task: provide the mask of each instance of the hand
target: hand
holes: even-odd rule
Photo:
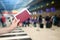
[[[12,23],[12,27],[17,27],[18,24],[20,20],[14,19]]]
[[[19,27],[23,26],[22,25],[22,23],[19,23]]]
[[[18,23],[20,20],[18,20],[14,19],[10,27],[1,28],[0,31],[0,35],[6,33],[10,32],[16,28]]]

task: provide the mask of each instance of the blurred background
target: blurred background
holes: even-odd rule
[[[14,18],[15,13],[16,14],[18,14],[18,11],[19,13],[22,9],[27,8],[31,14],[31,17],[27,19],[27,20],[22,23],[22,27],[19,28],[23,29],[31,38],[30,40],[32,39],[33,40],[60,40],[60,0],[0,0],[0,28],[5,27],[9,27],[11,25]],[[20,39],[15,39],[18,40]],[[16,38],[18,38],[17,36]],[[29,40],[28,38],[27,40]],[[22,17],[23,17],[23,16],[22,15]],[[28,30],[28,31],[27,32],[27,30]],[[16,31],[16,33],[17,33],[17,32]],[[10,35],[10,34],[9,33],[9,35]],[[21,36],[20,37],[21,39]],[[23,38],[23,37],[22,36],[22,38]],[[25,40],[25,39],[24,38],[24,40]]]
[[[55,15],[58,16],[60,15],[60,0],[0,0],[0,20],[2,17],[2,15],[5,16],[6,20],[5,21],[9,20],[10,21],[12,22],[13,15],[17,14],[19,12],[24,8],[26,8],[30,11],[32,15],[30,16],[34,18],[36,17],[38,22],[39,20],[39,15],[40,15],[44,18],[48,15],[51,17]],[[33,18],[29,18],[31,19]],[[6,23],[7,23],[7,22],[6,21]]]

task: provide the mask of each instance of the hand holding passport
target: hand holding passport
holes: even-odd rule
[[[16,20],[17,19],[20,19],[20,22],[18,23],[23,23],[25,21],[29,18],[31,17],[30,13],[27,9],[23,9],[23,10],[15,15]]]

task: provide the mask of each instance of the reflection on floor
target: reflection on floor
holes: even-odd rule
[[[60,40],[60,27],[53,26],[53,27],[49,29],[50,28],[45,28],[33,27],[26,27],[22,28],[32,39],[33,40]]]
[[[4,34],[2,35],[4,36],[0,35],[0,39],[3,40],[7,39],[14,40],[60,40],[60,27],[54,26],[51,27],[53,28],[46,28],[44,25],[44,28],[39,28],[39,27],[37,23],[37,27],[33,27],[33,25],[31,25],[28,27],[29,26],[25,27],[21,27],[17,28],[10,33]],[[28,35],[27,36],[27,34],[28,34]]]
[[[31,36],[28,36],[26,32],[25,32],[21,29],[20,28],[16,28],[16,29],[9,33],[0,35],[0,40],[33,40],[29,37]]]

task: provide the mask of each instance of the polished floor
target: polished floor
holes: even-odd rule
[[[29,26],[31,27],[26,27],[22,28],[32,39],[33,40],[60,40],[60,27],[53,26],[53,27],[49,29],[50,28],[44,28],[46,27],[42,28],[36,27]]]
[[[52,28],[46,28],[44,24],[44,28],[40,28],[37,23],[37,27],[33,27],[33,25],[31,25],[28,27],[29,26],[25,27],[18,27],[21,29],[33,40],[60,40],[60,27],[54,26],[53,24]],[[15,39],[18,38],[22,38],[20,37],[15,37]],[[15,35],[17,33],[16,31]],[[2,39],[4,39],[3,37]],[[23,34],[23,33],[22,32],[22,34]],[[14,37],[13,36],[13,38],[14,38]],[[29,40],[29,39],[28,38],[28,40]]]

